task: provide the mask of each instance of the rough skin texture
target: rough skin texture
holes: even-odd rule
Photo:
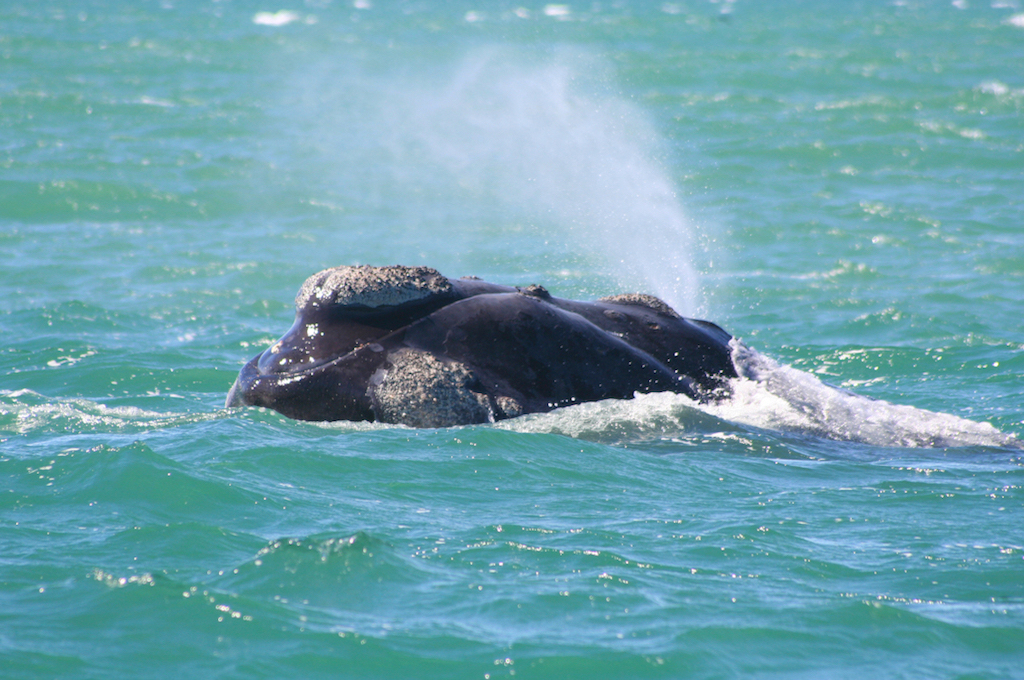
[[[451,361],[442,361],[427,353],[411,349],[404,349],[389,356],[390,367],[379,386],[374,389],[375,410],[379,421],[404,424],[414,427],[447,427],[469,423],[479,423],[494,420],[486,395],[470,390],[476,378],[464,364]]]
[[[670,306],[659,298],[649,294],[633,293],[628,294],[622,294],[600,298],[600,302],[624,305],[629,305],[647,307],[661,313],[673,318],[681,318],[679,314]]]
[[[421,266],[416,267],[394,266],[376,267],[364,265],[360,266],[343,266],[324,270],[308,278],[302,286],[296,297],[296,307],[300,310],[310,305],[324,306],[329,305],[360,306],[372,308],[395,306],[441,294],[449,294],[452,289],[450,281],[435,269]]]
[[[637,293],[607,297],[596,303],[555,298],[542,286],[511,287],[468,278],[451,280],[429,267],[385,266],[341,266],[319,272],[307,278],[296,297],[296,320],[286,334],[267,350],[250,360],[241,370],[225,401],[228,406],[259,405],[300,420],[359,420],[399,423],[414,427],[444,427],[502,420],[584,401],[631,398],[636,392],[673,391],[698,399],[713,399],[735,373],[728,334],[713,323],[684,319],[657,297]]]

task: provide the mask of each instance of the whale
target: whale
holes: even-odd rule
[[[540,285],[509,286],[490,283],[475,277],[449,278],[429,266],[337,266],[309,276],[296,295],[294,324],[280,339],[244,365],[226,397],[226,407],[257,406],[278,412],[291,419],[312,421],[369,421],[432,428],[493,422],[581,403],[610,399],[629,399],[640,393],[675,392],[702,402],[724,398],[737,371],[732,358],[732,336],[712,322],[685,318],[653,294],[625,293],[586,302],[557,298]]]

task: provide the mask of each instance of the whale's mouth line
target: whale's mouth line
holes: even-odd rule
[[[305,365],[300,364],[278,371],[264,371],[260,366],[260,360],[282,341],[280,339],[249,362],[255,362],[257,375],[262,379],[272,379],[278,376],[285,378],[307,377],[342,364],[345,360],[367,351],[386,356],[387,350],[384,344],[391,338],[404,332],[413,324],[425,317],[420,317],[415,319],[408,324],[369,341],[360,343],[345,352],[324,360]]]
[[[346,359],[351,359],[361,350],[375,343],[366,343],[342,355],[311,365],[299,367],[289,370],[262,372],[258,365],[258,361],[262,354],[258,355],[251,360],[247,365],[254,365],[254,377],[261,381],[284,386],[301,379],[314,377],[322,373],[328,372],[342,365]],[[383,352],[385,348],[381,347],[379,351]]]

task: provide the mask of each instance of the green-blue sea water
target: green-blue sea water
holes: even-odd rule
[[[0,11],[0,678],[1024,678],[1024,648],[1024,379],[1024,11],[1015,0],[569,2],[557,4],[359,0],[8,1]],[[371,424],[294,422],[270,411],[222,407],[239,367],[290,327],[293,297],[306,276],[332,265],[420,264],[511,285],[542,284],[557,296],[586,299],[635,289],[661,295],[683,313],[715,321],[760,353],[759,381],[739,381],[731,401],[703,406],[671,394],[584,405],[490,425],[428,430]]]

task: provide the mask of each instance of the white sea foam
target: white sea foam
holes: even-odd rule
[[[1003,23],[1009,25],[1021,28],[1024,28],[1024,13],[1018,13],[1012,15],[1006,19],[1005,19]]]
[[[22,435],[40,431],[99,430],[116,432],[161,429],[218,418],[219,413],[162,413],[131,406],[110,406],[83,398],[51,399],[30,390],[4,391],[0,392],[0,432],[8,431]]]
[[[674,393],[639,394],[633,400],[611,400],[577,405],[545,414],[532,415],[498,423],[497,427],[522,432],[554,433],[593,440],[633,441],[721,433],[730,437],[748,428],[805,434],[835,440],[855,442],[882,447],[927,447],[942,448],[976,446],[1020,448],[1021,444],[1013,435],[1005,434],[990,424],[865,397],[823,383],[816,376],[782,364],[734,341],[734,359],[742,375],[730,382],[731,396],[720,401],[701,403]]]
[[[1003,433],[989,423],[977,422],[955,416],[867,398],[826,384],[813,375],[779,363],[739,343],[733,342],[733,359],[742,377],[731,382],[732,394],[730,399],[699,406],[702,410],[727,420],[759,428],[803,432],[828,438],[888,447],[1018,446],[1016,438]]]
[[[254,24],[274,27],[284,26],[300,20],[301,16],[297,12],[286,10],[281,10],[274,12],[264,11],[258,12],[253,16],[252,20]]]
[[[711,432],[741,429],[702,411],[697,403],[686,396],[669,392],[638,394],[633,399],[623,400],[612,399],[579,404],[542,414],[533,414],[495,423],[496,428],[526,433],[552,433],[593,441],[616,442],[631,442],[659,439],[672,439],[695,432]]]

